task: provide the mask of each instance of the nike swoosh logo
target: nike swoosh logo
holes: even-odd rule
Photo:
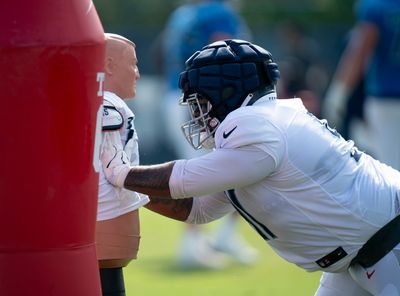
[[[225,139],[230,136],[233,131],[238,127],[236,125],[234,128],[227,133],[226,134],[224,130],[223,134],[223,138]]]
[[[373,275],[375,272],[375,270],[371,271],[373,272],[366,272],[367,278],[370,279]]]

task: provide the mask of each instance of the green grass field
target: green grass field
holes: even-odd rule
[[[312,296],[318,285],[320,273],[309,273],[285,261],[273,253],[272,249],[265,243],[245,221],[241,221],[239,230],[242,236],[253,246],[260,251],[260,259],[254,266],[245,266],[232,262],[224,269],[216,271],[204,270],[185,271],[178,269],[175,262],[176,250],[179,244],[184,227],[183,223],[165,218],[143,208],[140,213],[142,238],[137,260],[130,263],[128,267],[124,269],[127,296],[145,296],[149,295],[166,296],[170,295],[177,296],[183,295],[194,296],[211,296],[215,295],[246,296],[270,295],[275,296]],[[219,222],[217,221],[207,225],[207,231],[211,231]]]

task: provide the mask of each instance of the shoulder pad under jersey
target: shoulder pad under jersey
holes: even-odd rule
[[[244,109],[232,112],[221,124],[218,128],[215,135],[216,148],[224,148],[231,149],[259,143],[267,143],[268,147],[276,147],[277,150],[281,149],[284,150],[281,146],[284,142],[282,138],[282,134],[276,126],[270,122],[264,114],[252,112],[251,113]]]
[[[105,131],[109,131],[118,130],[122,128],[124,122],[122,114],[114,107],[112,106],[103,106],[102,126],[102,130]]]

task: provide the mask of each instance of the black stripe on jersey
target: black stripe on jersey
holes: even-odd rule
[[[265,240],[269,240],[277,238],[275,234],[272,232],[264,225],[258,221],[245,210],[238,200],[234,190],[230,189],[225,191],[225,194],[230,201],[231,203],[240,214],[258,233]]]
[[[129,117],[127,120],[127,127],[128,131],[127,136],[124,147],[127,143],[128,143],[131,138],[132,140],[135,130],[134,132],[133,125],[133,119],[134,119],[133,117]]]

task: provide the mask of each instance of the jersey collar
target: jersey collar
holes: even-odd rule
[[[257,103],[262,102],[270,101],[272,100],[276,100],[277,96],[277,93],[274,91],[270,91],[272,90],[267,91],[263,90],[264,91],[257,91],[253,93],[251,93],[246,97],[241,106],[241,107],[246,106],[250,106],[257,102]]]

